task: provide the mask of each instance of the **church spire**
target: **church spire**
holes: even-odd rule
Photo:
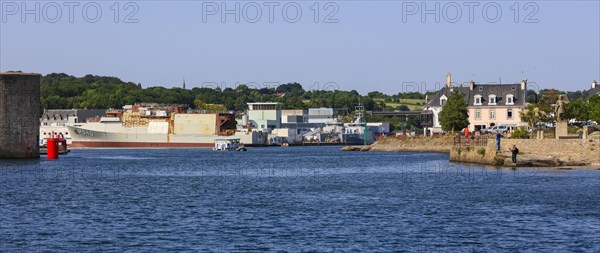
[[[184,87],[182,87],[185,91],[186,87],[185,78],[183,78],[183,85],[182,86]]]

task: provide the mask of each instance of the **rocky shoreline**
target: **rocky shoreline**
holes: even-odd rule
[[[401,139],[392,137],[381,139],[371,145],[365,146],[347,146],[342,148],[341,151],[367,151],[390,152],[424,152],[445,153],[449,153],[452,146],[452,138],[447,136],[440,137],[427,138],[423,137],[416,137]]]
[[[567,159],[547,155],[533,154],[522,154],[518,155],[516,164],[512,160],[512,155],[509,151],[497,152],[493,149],[491,155],[482,152],[470,150],[463,147],[462,150],[452,149],[450,156],[450,161],[464,163],[469,163],[505,167],[558,167],[563,168],[567,167],[590,168],[598,168],[600,165],[597,166],[588,162],[573,160],[565,160]]]

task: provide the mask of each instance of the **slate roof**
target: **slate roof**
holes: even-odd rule
[[[525,91],[521,89],[521,84],[475,84],[472,91],[469,86],[455,87],[444,87],[434,95],[429,97],[425,107],[440,107],[440,98],[444,95],[449,98],[451,91],[457,91],[463,94],[466,103],[470,106],[506,106],[506,98],[509,94],[513,95],[514,105],[508,105],[511,106],[525,106]],[[489,95],[496,95],[496,105],[489,105]],[[481,95],[482,97],[481,105],[474,105],[476,95]]]
[[[596,87],[591,89],[587,91],[587,94],[590,96],[596,95],[600,95],[600,85],[596,85]]]
[[[469,98],[468,94],[470,94],[469,87],[448,87],[444,86],[442,89],[437,92],[432,96],[428,96],[428,100],[425,105],[425,107],[440,107],[440,99],[444,94],[448,99],[453,91],[458,91],[463,94],[463,96],[465,103],[469,104]]]

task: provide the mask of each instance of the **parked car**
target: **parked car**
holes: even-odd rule
[[[480,130],[483,132],[481,133],[498,133],[498,132],[502,133],[502,134],[507,132],[509,129],[509,127],[505,125],[496,125],[494,126]]]
[[[597,125],[599,124],[595,121],[589,120],[588,121],[584,121],[583,124],[583,126],[588,126]]]

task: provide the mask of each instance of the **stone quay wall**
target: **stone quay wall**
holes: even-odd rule
[[[515,144],[520,152],[516,166],[540,166],[544,167],[573,166],[581,166],[600,167],[600,138],[590,138],[588,139],[501,139],[501,152],[496,152],[496,139],[489,139],[485,147],[452,147],[450,154],[450,160],[457,162],[464,162],[503,166],[509,164],[510,153],[509,149]]]

